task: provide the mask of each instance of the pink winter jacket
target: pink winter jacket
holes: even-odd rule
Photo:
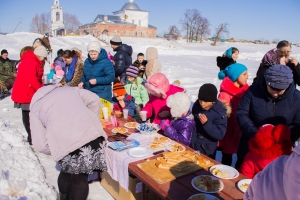
[[[300,169],[299,165],[300,161],[300,145],[298,145],[293,151],[292,155],[286,156],[282,156],[272,162],[264,168],[264,170],[257,174],[252,181],[247,191],[244,196],[244,200],[265,200],[269,199],[274,200],[300,200]]]
[[[30,106],[30,125],[33,145],[35,149],[45,154],[53,156],[54,161],[59,161],[65,156],[81,147],[91,141],[101,136],[106,137],[106,135],[99,120],[100,103],[98,95],[84,89],[80,89],[76,87],[67,87],[45,86],[38,90],[33,97]]]
[[[167,99],[169,96],[178,92],[184,92],[184,88],[177,86],[171,84],[169,89],[167,93],[166,94],[167,97],[165,99],[161,98],[157,98],[156,96],[152,95],[149,100],[146,104],[142,109],[143,111],[147,111],[147,119],[150,118],[154,113],[154,118],[153,123],[158,124],[159,124],[162,119],[159,115],[160,112],[163,111],[169,111],[170,113],[170,108],[167,107],[166,103]]]

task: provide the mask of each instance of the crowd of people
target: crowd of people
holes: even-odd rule
[[[217,65],[220,69],[217,76],[222,81],[219,89],[211,83],[206,83],[199,87],[198,99],[193,103],[178,80],[172,84],[161,71],[162,65],[158,58],[158,50],[154,47],[147,48],[146,53],[138,53],[136,61],[132,61],[133,50],[131,46],[124,44],[119,36],[115,36],[110,40],[111,48],[116,52],[113,57],[97,42],[90,42],[87,47],[88,54],[86,59],[78,48],[67,50],[59,50],[47,78],[53,80],[53,84],[46,86],[42,80],[44,74],[43,63],[47,58],[47,52],[45,47],[24,47],[21,52],[21,60],[16,73],[7,66],[5,59],[6,50],[1,50],[0,68],[7,72],[7,78],[14,77],[14,83],[11,97],[16,108],[21,108],[24,126],[28,134],[28,142],[41,152],[49,154],[59,163],[61,170],[58,180],[58,184],[62,199],[82,199],[88,195],[87,175],[94,170],[106,170],[103,148],[107,139],[99,120],[100,104],[99,97],[113,104],[113,111],[123,112],[123,109],[128,109],[128,113],[138,121],[143,122],[141,111],[146,111],[147,121],[160,125],[165,136],[189,146],[215,160],[217,149],[222,152],[222,164],[233,165],[233,154],[237,154],[237,160],[235,168],[250,178],[254,178],[255,188],[251,186],[246,195],[249,199],[256,194],[256,188],[260,183],[259,179],[264,180],[270,174],[275,174],[276,167],[268,164],[277,159],[272,165],[280,164],[299,159],[297,147],[293,149],[300,135],[300,92],[296,89],[296,85],[300,85],[300,64],[295,58],[290,56],[291,46],[288,41],[280,41],[275,48],[267,52],[263,57],[252,85],[248,85],[248,69],[244,64],[237,62],[239,53],[238,49],[234,47],[227,49],[222,56],[216,57]],[[288,182],[282,182],[282,176],[280,184],[294,184],[291,176]],[[8,89],[4,84],[5,80],[1,80],[1,87]]]

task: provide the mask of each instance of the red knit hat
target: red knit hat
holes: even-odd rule
[[[126,95],[126,91],[124,87],[121,83],[118,82],[114,84],[113,87],[113,94],[115,97],[118,96]]]

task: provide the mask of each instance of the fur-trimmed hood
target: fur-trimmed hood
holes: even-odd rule
[[[258,131],[253,138],[250,139],[248,144],[250,151],[251,151],[264,158],[276,158],[282,155],[288,155],[291,153],[292,147],[292,143],[290,137],[290,130],[288,126],[280,124],[276,126],[274,126],[269,124],[261,127],[260,127]]]

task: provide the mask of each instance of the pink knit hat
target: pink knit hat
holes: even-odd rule
[[[161,94],[163,98],[165,98],[167,97],[166,94],[168,91],[170,87],[169,81],[168,80],[164,74],[160,73],[155,73],[157,74],[152,75],[149,80],[145,85],[146,88],[150,94]]]

